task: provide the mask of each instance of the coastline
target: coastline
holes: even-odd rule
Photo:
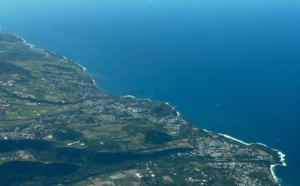
[[[275,173],[275,169],[276,165],[272,164],[270,167],[270,171],[274,180],[278,183],[279,183],[279,180]]]
[[[32,44],[28,43],[27,43],[25,39],[17,35],[13,34],[10,34],[16,37],[21,40],[24,44],[30,47],[31,49],[43,52],[49,53],[49,52],[46,52],[45,50],[38,48],[36,48],[36,46]],[[61,57],[65,60],[70,62],[74,62],[75,64],[81,68],[82,68],[82,71],[88,74],[87,71],[88,71],[87,68],[75,61],[69,59],[65,56],[61,55]],[[94,86],[98,88],[96,84],[94,79],[89,75],[92,81]],[[57,53],[51,52],[50,53],[55,54]]]
[[[270,171],[272,176],[276,183],[280,184],[279,182],[279,178],[276,176],[275,169],[276,166],[287,166],[287,164],[285,162],[285,156],[287,156],[280,151],[276,149],[272,148],[270,149],[273,150],[277,152],[278,156],[280,159],[280,164],[271,164],[270,167]],[[266,145],[261,143],[247,143],[243,141],[228,135],[220,133],[217,133],[220,135],[224,137],[238,142],[248,146],[250,145],[257,144],[270,148]],[[207,132],[212,132],[205,129],[202,129]]]
[[[170,102],[166,102],[166,104],[170,106],[175,112],[176,111],[177,116],[180,117],[180,113],[171,105],[168,103]]]
[[[287,166],[287,164],[285,162],[285,156],[287,156],[280,151],[276,149],[271,148],[271,150],[273,150],[277,152],[278,156],[280,159],[280,164],[271,164],[270,167],[270,171],[272,176],[276,183],[280,184],[279,182],[279,178],[276,176],[275,169],[276,166]],[[253,143],[247,143],[243,141],[226,134],[218,133],[216,133],[224,137],[235,141],[248,146],[250,145],[257,144],[265,146],[269,148],[267,145],[260,143],[257,142]],[[26,40],[16,35],[12,34],[10,34],[18,38],[26,45],[35,50],[44,52],[49,53],[45,51],[45,50],[37,48],[36,47],[35,45],[27,43]],[[71,60],[64,56],[62,56],[63,59],[70,62],[73,62],[80,67],[81,67],[82,71],[88,74],[88,72],[87,68],[75,61]],[[124,96],[120,96],[120,98],[126,98],[139,99],[132,95],[126,95]],[[169,102],[164,103],[168,105],[175,111],[176,111],[177,116],[180,117],[180,113],[171,105],[170,106]],[[92,81],[94,86],[98,88],[96,84],[94,79],[89,75]],[[214,132],[204,129],[202,129],[206,132],[210,133],[214,133]],[[145,98],[145,100],[153,101],[151,99]],[[53,54],[56,54],[52,52],[50,52]]]
[[[287,164],[285,162],[285,156],[287,156],[280,151],[272,148],[270,149],[276,151],[280,159],[280,163],[282,164],[271,164],[270,167],[270,171],[273,178],[275,182],[281,185],[279,182],[279,178],[276,176],[275,169],[276,166],[287,166]],[[262,143],[257,142],[253,143],[247,143],[243,141],[226,134],[218,133],[216,133],[224,137],[238,142],[248,146],[253,144],[257,144],[262,145],[269,148],[268,146]],[[120,96],[120,98],[126,98],[139,99],[132,95],[126,95],[124,96]],[[180,113],[171,105],[170,106],[169,102],[165,102],[165,104],[169,105],[174,111],[176,111],[177,116],[180,117]],[[75,62],[76,64],[82,68],[83,72],[87,73],[87,68],[86,68],[77,62]],[[93,78],[91,77],[92,80],[94,85],[95,86],[97,87],[95,82]],[[210,132],[213,132],[205,129],[204,129],[202,129],[206,132],[212,133]],[[152,101],[152,100],[148,98],[143,98],[146,100]],[[63,55],[64,59],[69,60],[64,56]]]

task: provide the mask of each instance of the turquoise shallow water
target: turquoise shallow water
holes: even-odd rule
[[[249,1],[193,0],[189,1],[177,0],[153,1],[141,0],[93,0],[89,1],[73,0],[43,2],[36,0],[21,1],[15,0],[2,0],[0,8],[0,22],[2,32],[8,32],[17,34],[39,47],[62,54],[86,66],[100,88],[113,94],[120,95],[131,94],[141,98],[146,97],[161,101],[167,101],[176,107],[184,118],[202,128],[231,135],[247,142],[261,142],[286,154],[288,167],[276,167],[276,173],[284,185],[300,185],[299,155],[300,103],[300,49],[299,45],[300,37],[300,1]]]

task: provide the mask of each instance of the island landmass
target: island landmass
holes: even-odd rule
[[[182,118],[179,114],[171,105],[146,99],[138,99],[131,96],[120,97],[111,95],[98,89],[93,80],[81,65],[61,55],[35,48],[34,46],[26,43],[24,39],[10,34],[0,34],[0,173],[0,185],[72,185],[76,186],[87,185],[93,186],[112,185],[220,185],[254,185],[258,186],[279,185],[273,170],[275,165],[284,165],[284,154],[259,143],[248,144],[228,136],[201,129],[192,125]]]

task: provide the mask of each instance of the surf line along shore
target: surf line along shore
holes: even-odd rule
[[[273,177],[277,182],[278,180],[274,172],[274,167],[278,165],[281,165],[286,166],[286,164],[284,160],[285,155],[281,152],[277,150],[276,151],[274,151],[278,153],[278,157],[280,157],[280,161],[278,164],[272,165],[271,165],[270,169]],[[222,134],[218,134],[221,135],[227,138],[238,142],[245,145],[258,144],[266,146],[266,145],[258,143],[246,143],[242,141],[232,137],[228,135]],[[43,51],[45,51],[40,49],[35,49],[35,46],[33,45],[27,44],[25,40],[22,41],[31,48],[36,50]],[[81,65],[75,62],[77,65],[81,67],[82,71],[87,72],[87,69]],[[180,116],[179,112],[176,111],[175,108],[169,105],[169,103],[164,103],[170,106],[176,112],[178,117]],[[122,96],[125,97],[129,97],[133,99],[138,99],[133,96]],[[67,60],[67,58],[63,56],[63,60]],[[93,79],[93,83],[95,86],[95,82]],[[205,130],[207,132],[211,132],[206,130]],[[47,53],[46,51],[45,53]],[[53,52],[52,54],[54,54]],[[72,62],[74,62],[73,60]],[[273,148],[272,150],[274,150]]]
[[[285,162],[285,156],[287,156],[280,151],[276,149],[272,149],[272,150],[277,151],[278,155],[278,156],[280,159],[280,164],[271,164],[270,169],[270,171],[274,179],[277,183],[279,182],[279,178],[276,176],[275,169],[276,166],[287,166],[287,164]],[[218,134],[223,136],[229,139],[236,141],[245,145],[249,145],[256,144],[262,145],[267,147],[267,145],[260,143],[247,143],[241,140],[240,140],[228,135],[220,133],[218,133]],[[207,132],[211,132],[210,131],[203,129]]]

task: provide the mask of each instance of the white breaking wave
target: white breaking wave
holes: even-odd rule
[[[137,97],[130,95],[126,95],[121,97],[122,98],[131,98],[135,99]]]
[[[279,182],[279,180],[275,173],[275,167],[279,165],[283,166],[287,166],[287,164],[285,162],[285,156],[287,156],[280,151],[276,149],[272,149],[272,150],[277,151],[278,155],[280,159],[280,163],[282,164],[272,164],[270,167],[270,169],[272,176],[277,183]],[[268,147],[267,145],[260,143],[247,143],[241,140],[240,140],[228,135],[220,133],[217,133],[229,139],[236,141],[245,145],[247,145],[258,144],[263,146]],[[204,131],[209,132],[210,132],[210,131],[203,129]]]
[[[179,117],[180,115],[181,114],[177,111],[176,110],[174,107],[169,104],[169,102],[166,102],[167,105],[171,106],[171,108],[175,111],[176,111],[177,116]]]

